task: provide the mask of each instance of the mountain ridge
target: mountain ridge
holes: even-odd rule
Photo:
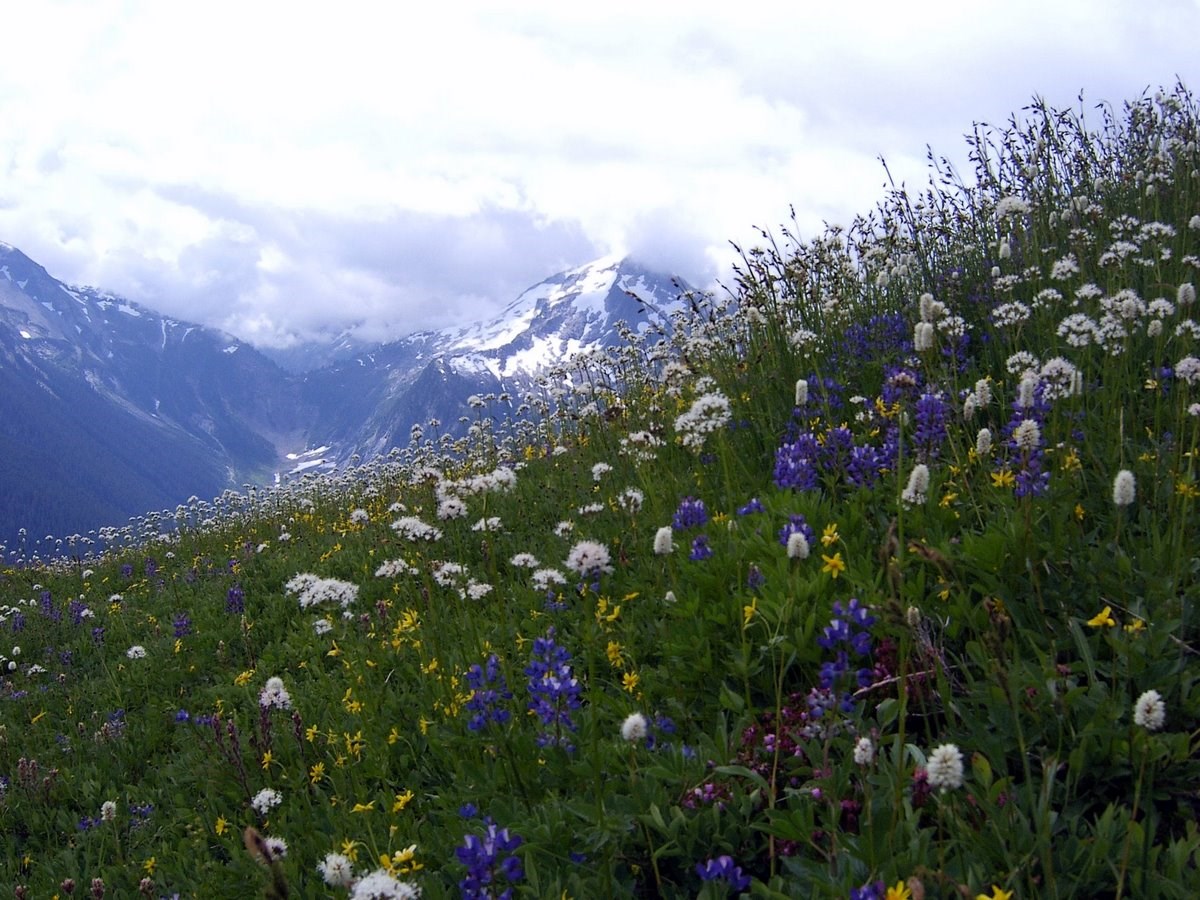
[[[518,393],[532,388],[545,373],[584,352],[621,343],[625,331],[665,326],[686,286],[627,257],[609,256],[553,275],[530,287],[494,315],[463,325],[417,332],[364,349],[343,333],[326,366],[303,373],[290,372],[252,345],[216,329],[176,319],[94,287],[65,285],[14,246],[0,242],[0,374],[5,390],[0,416],[27,421],[25,430],[7,429],[0,435],[0,454],[8,460],[0,473],[0,544],[12,541],[20,526],[53,533],[85,532],[194,495],[214,495],[320,466],[332,468],[409,445],[412,426],[440,419],[447,431],[460,431],[471,395]],[[69,448],[70,467],[44,478],[38,463],[57,447]],[[74,513],[72,497],[93,496],[97,499]],[[324,447],[319,465],[304,452]]]

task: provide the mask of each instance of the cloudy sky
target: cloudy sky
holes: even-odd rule
[[[776,228],[795,207],[805,237],[871,209],[883,193],[882,155],[896,176],[923,185],[925,147],[963,161],[963,135],[975,121],[1001,123],[1038,94],[1055,106],[1119,104],[1177,79],[1200,91],[1200,0],[1010,0],[995,2],[673,2],[392,2],[43,0],[6,4],[0,68],[0,239],[18,247],[66,282],[101,286],[175,316],[220,327],[257,344],[277,344],[351,326],[367,339],[479,319],[549,274],[612,252],[628,253],[703,285],[728,275],[730,240],[752,244],[755,226]]]

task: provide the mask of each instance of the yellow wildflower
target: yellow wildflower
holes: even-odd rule
[[[269,749],[262,756],[261,766],[263,770],[267,770],[273,761],[273,751]]]
[[[912,894],[908,886],[902,881],[898,881],[894,887],[887,888],[885,895],[884,900],[911,900]]]
[[[310,783],[315,784],[323,778],[325,774],[325,764],[321,762],[316,763],[310,768],[309,773]]]
[[[400,735],[396,726],[392,726],[387,739],[388,745],[393,745],[400,740]]]
[[[156,857],[151,855],[142,865],[143,870],[147,876],[153,876],[156,868]]]
[[[373,812],[375,801],[373,800],[365,804],[361,803],[355,804],[351,811],[353,813],[361,813],[371,811]]]
[[[1003,469],[998,472],[994,472],[990,474],[991,480],[994,487],[1001,488],[1012,488],[1015,484],[1015,476],[1009,469]]]
[[[626,672],[622,678],[623,686],[624,690],[632,694],[635,690],[640,680],[640,676],[635,672]]]
[[[993,885],[991,895],[978,894],[975,900],[1012,900],[1014,893],[1011,891],[1006,891],[998,886]]]
[[[838,524],[835,522],[826,525],[823,530],[821,541],[822,545],[827,547],[837,542],[840,538],[838,531]]]
[[[414,798],[414,794],[410,788],[402,793],[396,793],[392,809],[392,813],[397,813],[403,811]]]
[[[217,835],[220,836],[228,829],[228,822],[223,816],[219,816],[215,822],[214,829]]]
[[[747,627],[757,611],[757,598],[753,598],[750,604],[743,606],[743,630]]]
[[[616,641],[609,641],[606,648],[606,654],[611,666],[615,668],[624,668],[624,663],[622,656],[623,651],[620,643]]]
[[[1111,614],[1112,611],[1111,606],[1106,605],[1101,612],[1087,622],[1090,627],[1113,627],[1117,624]]]
[[[1077,521],[1082,521],[1085,515],[1085,511],[1081,504],[1077,503],[1074,508],[1073,512],[1075,517]]]
[[[243,686],[249,682],[254,676],[254,670],[246,670],[242,672],[235,678],[234,683],[237,686]]]
[[[1145,628],[1145,621],[1140,618],[1134,618],[1132,622],[1124,626],[1124,631],[1128,633],[1135,633],[1143,631]]]
[[[833,579],[837,579],[841,573],[845,571],[847,567],[845,562],[842,560],[840,551],[830,556],[822,554],[822,560],[824,561],[823,572],[828,572]]]
[[[341,853],[353,862],[358,862],[358,848],[362,845],[358,842],[347,839],[342,842],[341,849]]]
[[[320,731],[316,725],[309,725],[305,731],[305,738],[307,742],[313,742]]]

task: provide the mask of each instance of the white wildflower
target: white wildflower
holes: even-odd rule
[[[263,689],[260,693],[259,703],[261,708],[266,710],[273,709],[287,710],[293,706],[290,695],[280,677],[271,677],[267,681]]]
[[[1134,707],[1134,718],[1135,724],[1149,731],[1155,731],[1161,729],[1165,723],[1165,705],[1159,693],[1152,689],[1146,691],[1139,696]]]
[[[870,738],[865,736],[859,738],[855,745],[853,756],[855,763],[861,766],[870,766],[874,758],[875,748]]]
[[[550,568],[542,568],[534,571],[531,576],[531,581],[535,589],[544,592],[550,589],[551,585],[564,585],[566,582],[565,576],[559,570]]]
[[[635,712],[626,717],[621,726],[620,731],[621,737],[624,741],[632,743],[640,741],[646,737],[648,730],[648,722],[645,716],[639,712]]]
[[[580,541],[572,547],[564,564],[569,569],[584,577],[595,576],[613,571],[609,550],[602,544],[592,541]]]
[[[795,531],[790,534],[787,541],[786,550],[789,559],[796,559],[803,560],[808,558],[810,553],[810,547],[807,539],[805,535],[799,531]]]
[[[353,863],[348,857],[337,853],[328,853],[317,866],[318,872],[327,885],[332,887],[349,888],[354,881]]]
[[[673,533],[671,526],[663,526],[658,529],[654,539],[653,548],[655,555],[668,555],[674,550]]]
[[[930,473],[927,465],[922,463],[914,466],[910,474],[907,485],[902,494],[902,501],[910,505],[919,505],[925,502],[929,485]]]
[[[273,809],[280,805],[282,801],[282,797],[279,792],[271,788],[264,788],[255,795],[251,802],[252,808],[261,816],[265,816]]]
[[[1122,469],[1115,476],[1113,484],[1113,501],[1116,506],[1121,507],[1128,506],[1134,503],[1136,496],[1136,487],[1135,476],[1130,470]]]
[[[987,428],[980,428],[976,437],[976,452],[980,457],[985,457],[991,452],[992,446],[992,432]]]
[[[147,657],[147,652],[143,645],[132,645],[126,652],[126,656],[130,659],[141,659]]]
[[[514,555],[510,560],[510,564],[516,567],[533,569],[537,568],[540,564],[536,557],[527,552],[522,552]]]
[[[927,763],[926,770],[929,784],[934,788],[944,791],[957,789],[962,786],[964,777],[964,766],[963,755],[957,746],[953,744],[943,744],[932,751]]]
[[[803,379],[798,379],[795,385],[795,406],[803,406],[807,404],[809,391],[809,386],[807,380]]]

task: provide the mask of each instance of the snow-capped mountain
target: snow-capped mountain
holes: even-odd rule
[[[303,375],[289,373],[249,345],[219,331],[176,320],[100,290],[64,285],[14,247],[0,243],[0,458],[0,544],[12,545],[20,527],[34,535],[83,533],[155,509],[172,509],[190,496],[212,497],[226,489],[343,464],[356,454],[363,460],[409,443],[412,425],[440,419],[443,431],[458,431],[471,395],[509,392],[516,398],[543,373],[590,349],[620,344],[622,327],[637,331],[665,324],[684,287],[627,259],[607,258],[551,277],[524,292],[494,317],[463,327],[416,333],[365,352],[341,336],[319,350],[340,361]]]
[[[339,456],[353,454],[368,457],[408,443],[411,426],[437,419],[452,432],[460,416],[471,414],[466,401],[472,394],[507,393],[516,396],[531,385],[537,376],[584,352],[621,343],[620,322],[635,332],[667,324],[685,286],[668,276],[652,272],[628,258],[608,257],[550,277],[526,290],[493,318],[463,327],[417,333],[382,346],[372,352],[306,376],[304,398],[319,410],[317,428],[324,442],[339,448]]]

